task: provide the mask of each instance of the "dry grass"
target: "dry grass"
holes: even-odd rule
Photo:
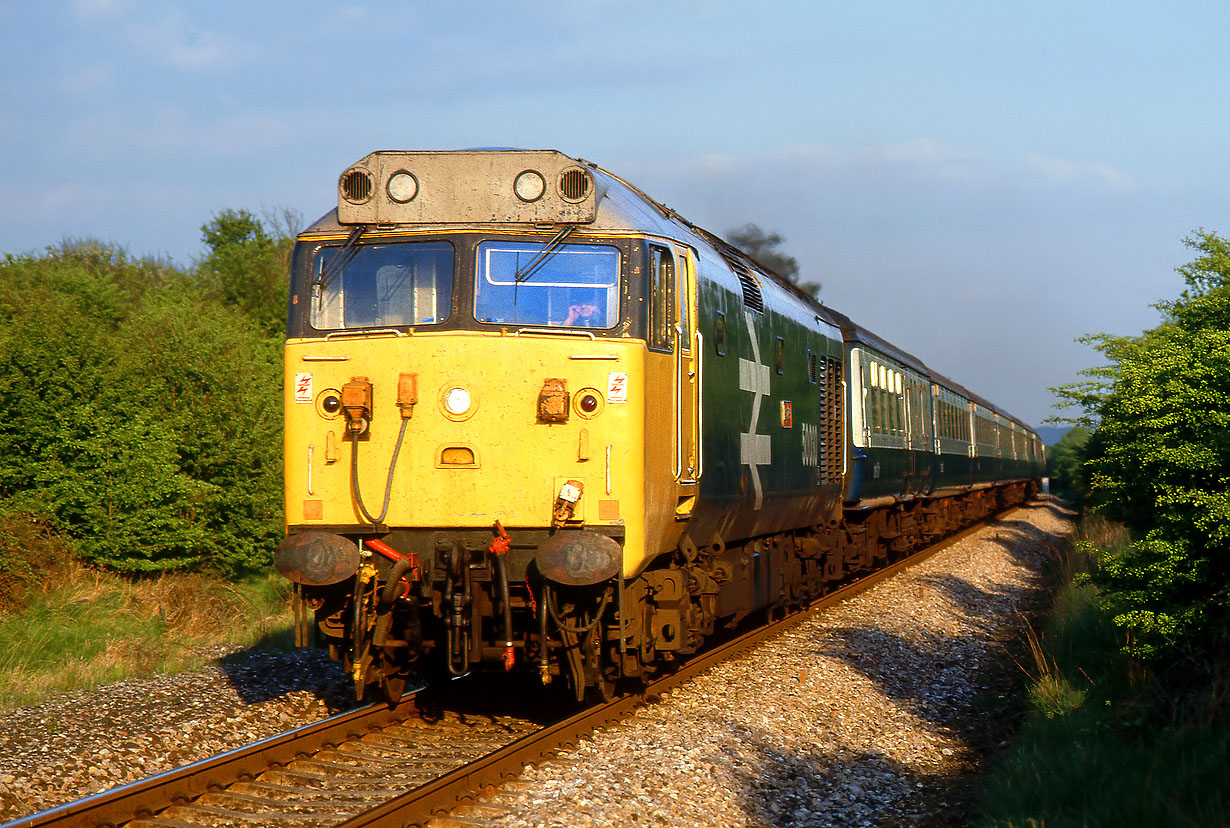
[[[1099,518],[1086,517],[1074,544],[1057,558],[1055,573],[1066,573],[1042,633],[1029,626],[1024,637],[1028,652],[1021,667],[1028,676],[1029,713],[1015,740],[983,783],[984,807],[971,824],[1001,828],[1101,825],[1170,826],[1230,825],[1230,798],[1225,795],[1225,770],[1230,758],[1230,631],[1191,661],[1148,672],[1123,653],[1123,634],[1101,606],[1092,583],[1070,576],[1089,571],[1099,556],[1131,542],[1125,531]]]
[[[1075,668],[1088,684],[1078,688],[1061,670],[1056,658],[1044,645],[1042,637],[1026,619],[1025,624],[1025,637],[1032,668],[1016,662],[1028,678],[1028,693],[1032,708],[1051,718],[1063,715],[1080,707],[1085,701],[1094,683],[1080,666]]]
[[[16,611],[34,596],[47,591],[62,580],[71,571],[80,567],[72,544],[57,535],[47,523],[38,517],[20,512],[0,511],[0,613]]]
[[[0,708],[35,702],[54,693],[205,666],[226,651],[253,646],[284,648],[291,645],[289,593],[275,575],[234,585],[196,574],[171,574],[149,579],[132,579],[73,563],[63,566],[48,588],[31,589],[22,609],[0,614]]]

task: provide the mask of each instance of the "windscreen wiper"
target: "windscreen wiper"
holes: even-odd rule
[[[563,228],[538,251],[533,258],[522,267],[518,267],[514,274],[515,283],[519,284],[529,280],[534,275],[552,258],[562,249],[564,239],[576,229],[576,225],[568,225]]]
[[[368,225],[360,224],[351,230],[347,238],[334,257],[313,282],[313,291],[317,293],[323,292],[342,270],[353,258],[357,251],[357,243],[362,234],[368,229]]]

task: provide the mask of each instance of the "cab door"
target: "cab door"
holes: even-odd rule
[[[674,520],[683,521],[690,517],[695,503],[697,483],[701,470],[699,451],[699,394],[701,379],[699,368],[700,350],[696,345],[695,314],[695,257],[691,250],[680,245],[650,244],[651,273],[650,286],[650,327],[648,341],[650,351],[656,351],[669,360],[661,375],[664,409],[660,412],[664,450],[647,457],[648,469],[664,474],[674,492]]]
[[[680,489],[678,518],[689,516],[695,499],[695,488],[701,474],[701,459],[699,455],[700,405],[700,365],[701,353],[695,323],[695,256],[689,248],[677,246],[675,252],[677,264],[674,353],[676,361],[675,380],[675,456],[674,475]]]

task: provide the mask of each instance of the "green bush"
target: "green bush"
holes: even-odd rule
[[[287,263],[294,236],[289,232],[277,237],[269,235],[261,221],[245,210],[224,210],[202,227],[202,239],[210,251],[198,266],[198,277],[203,285],[226,305],[243,311],[268,333],[280,337],[284,331],[289,284],[287,276]],[[281,218],[289,231],[298,218],[292,214],[284,212]]]
[[[0,501],[11,509],[45,516],[51,526],[74,539],[86,560],[128,573],[200,568],[226,573],[265,566],[281,532],[281,380],[279,342],[240,308],[227,306],[201,289],[190,275],[161,262],[133,260],[120,250],[88,242],[64,245],[40,257],[7,257],[0,265],[0,457]]]
[[[1078,504],[1086,498],[1089,492],[1088,476],[1084,467],[1092,431],[1085,426],[1078,424],[1069,429],[1055,444],[1048,446],[1046,451],[1047,473],[1050,480],[1050,491]]]
[[[1230,749],[1225,703],[1230,687],[1230,651],[1225,640],[1207,647],[1198,663],[1178,658],[1167,664],[1145,663],[1124,653],[1125,626],[1114,622],[1097,590],[1089,583],[1064,583],[1055,595],[1055,604],[1042,632],[1029,638],[1032,658],[1020,660],[1028,673],[1026,714],[1011,747],[996,758],[980,789],[983,803],[972,825],[1000,828],[1035,826],[1206,826],[1230,824],[1230,799],[1224,781]],[[1078,541],[1064,555],[1072,561],[1061,574],[1098,569],[1108,559],[1117,559],[1130,544],[1087,515],[1078,531]]]
[[[1226,623],[1230,601],[1230,444],[1230,241],[1201,230],[1185,242],[1200,255],[1179,270],[1188,286],[1178,299],[1157,304],[1166,316],[1163,324],[1137,337],[1092,336],[1086,339],[1110,359],[1111,365],[1088,372],[1094,380],[1057,390],[1068,402],[1085,409],[1084,422],[1098,428],[1087,449],[1092,496],[1098,511],[1127,525],[1140,540],[1119,554],[1106,556],[1091,576],[1117,623],[1129,633],[1129,650],[1138,656],[1163,656],[1214,632]]]
[[[31,515],[0,510],[0,615],[21,610],[37,592],[50,588],[75,561],[76,554],[72,544],[57,535],[45,522]]]

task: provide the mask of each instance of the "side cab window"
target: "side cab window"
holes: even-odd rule
[[[649,249],[650,255],[650,274],[649,332],[648,343],[650,349],[672,351],[675,302],[675,284],[674,263],[672,253],[666,248],[651,245]]]

